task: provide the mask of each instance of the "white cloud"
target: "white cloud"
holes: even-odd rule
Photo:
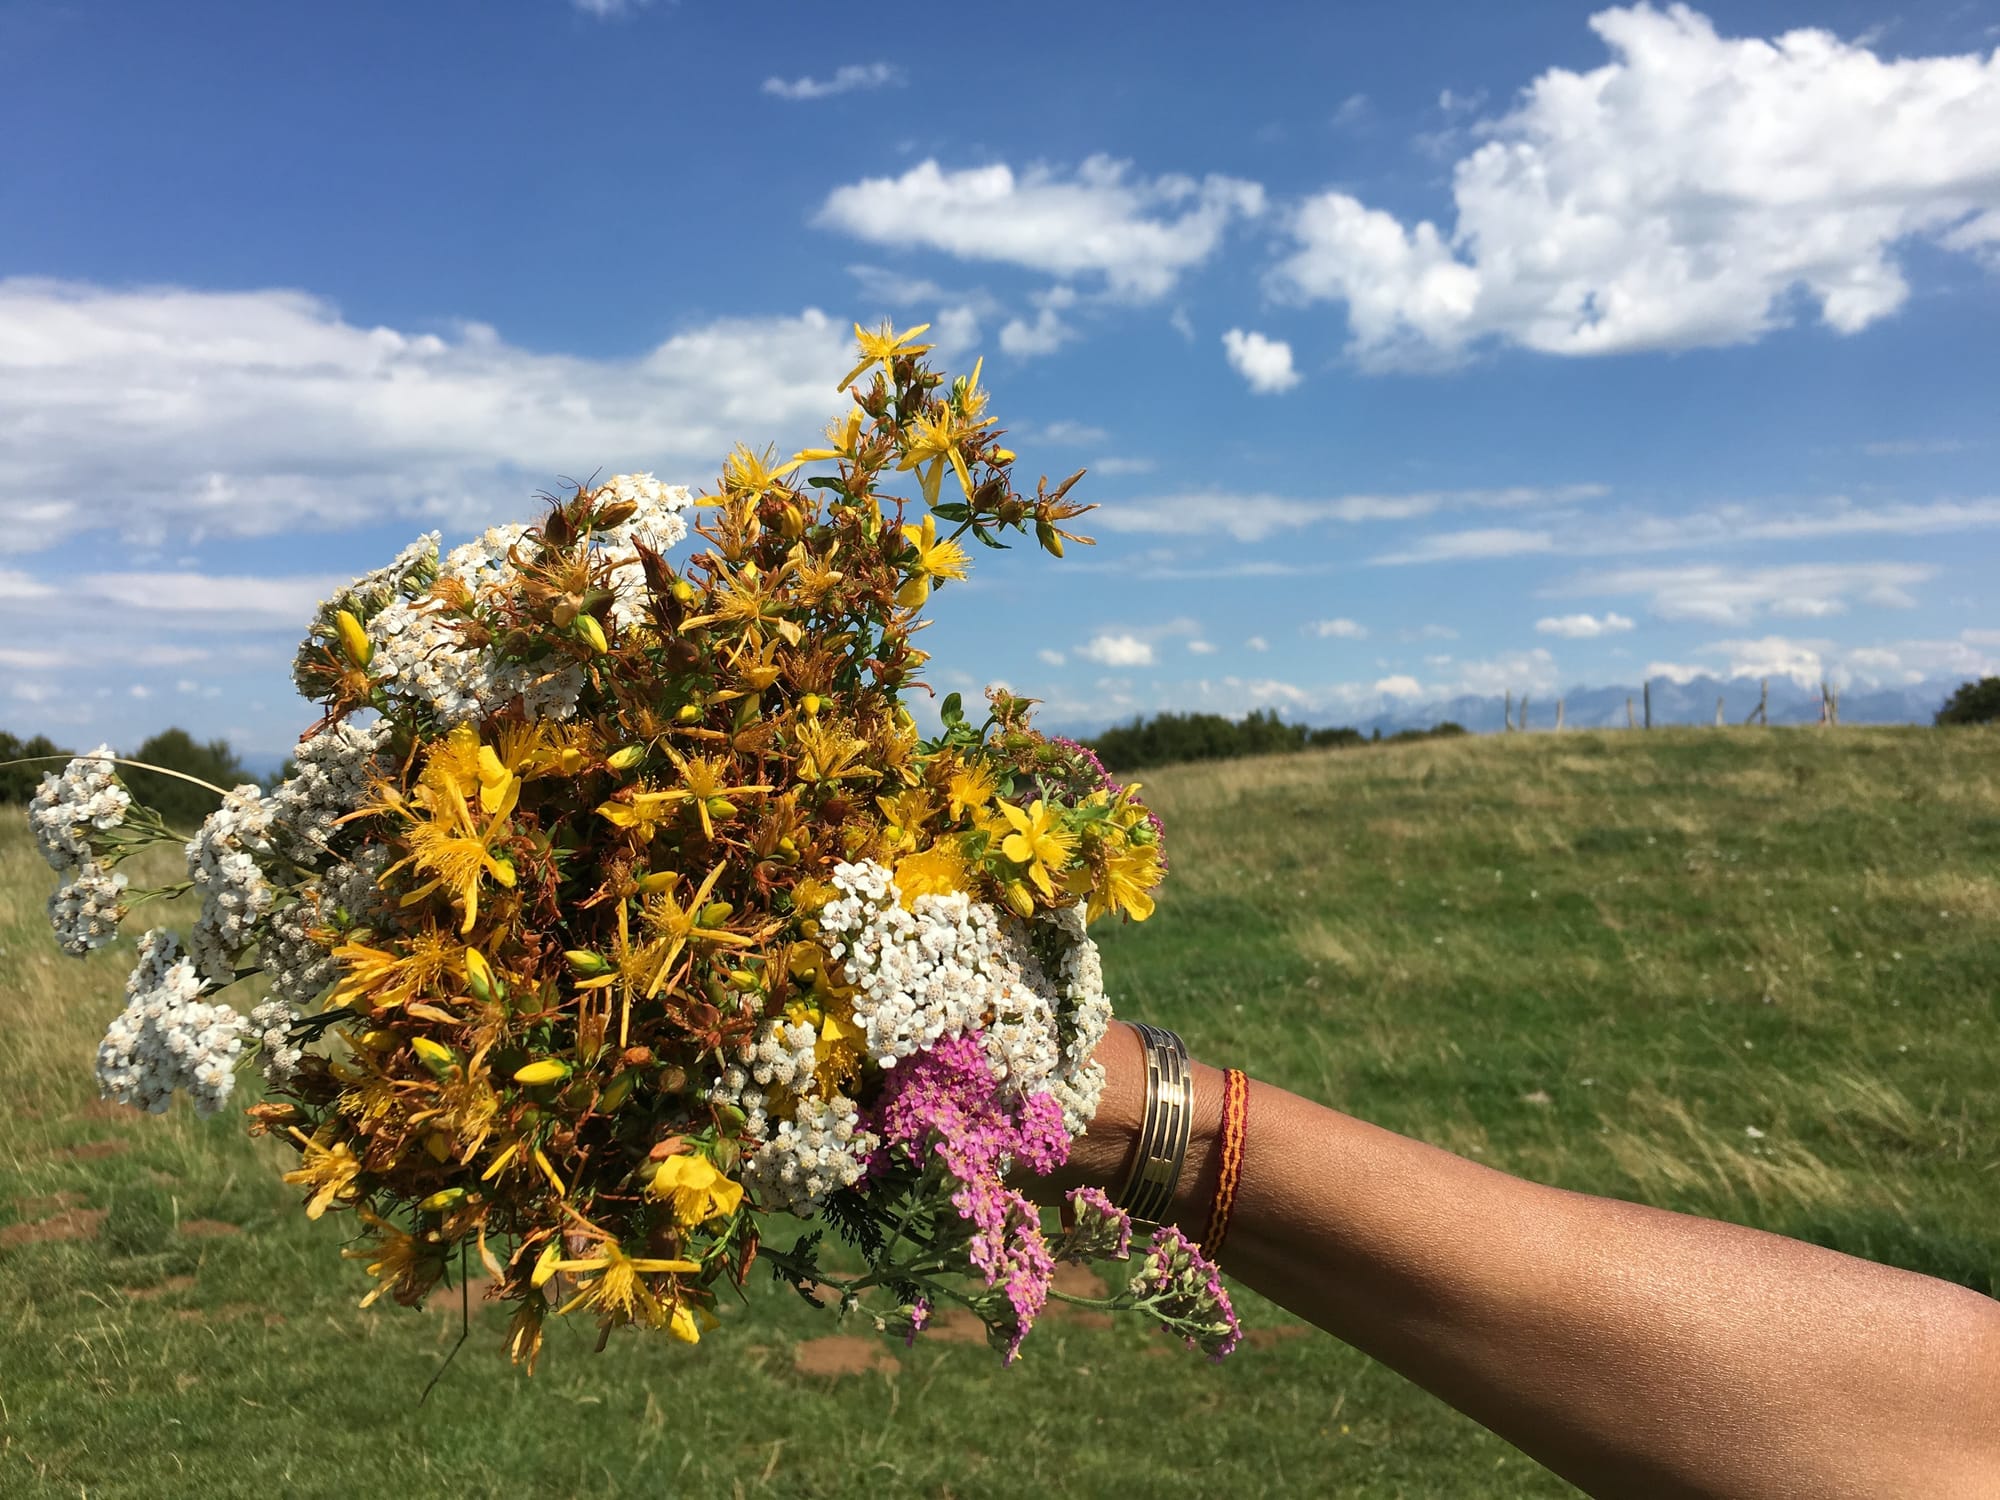
[[[1078,658],[1092,661],[1104,666],[1124,668],[1153,665],[1156,659],[1154,645],[1134,634],[1121,632],[1097,635],[1075,649],[1074,653]]]
[[[609,19],[631,14],[650,5],[653,0],[571,0],[575,9],[599,19]]]
[[[1929,565],[1892,563],[1800,564],[1745,568],[1708,564],[1666,568],[1635,568],[1583,574],[1545,593],[1561,595],[1646,596],[1652,611],[1662,618],[1742,626],[1762,613],[1809,619],[1840,613],[1856,602],[1881,607],[1908,608],[1916,603],[1907,590],[1934,577],[1937,569]]]
[[[1004,352],[1025,358],[1051,354],[1080,336],[1075,328],[1062,318],[1061,313],[1076,302],[1076,293],[1066,286],[1056,286],[1034,296],[1038,309],[1034,323],[1029,323],[1018,317],[1009,321],[1001,330],[1000,343]]]
[[[1375,557],[1370,561],[1383,565],[1472,560],[1519,556],[1556,551],[1556,539],[1550,531],[1515,528],[1484,528],[1422,537],[1412,546],[1404,550]]]
[[[1282,530],[1306,528],[1330,521],[1351,524],[1412,519],[1451,509],[1495,509],[1572,504],[1603,497],[1609,490],[1595,483],[1564,486],[1426,491],[1397,494],[1357,494],[1304,498],[1252,492],[1195,491],[1129,499],[1094,515],[1093,522],[1108,531],[1194,536],[1223,533],[1245,542],[1256,542]]]
[[[1231,368],[1246,379],[1253,392],[1260,394],[1282,393],[1296,386],[1301,378],[1294,368],[1292,348],[1287,341],[1268,338],[1259,332],[1231,328],[1221,336]]]
[[[1421,683],[1416,679],[1407,675],[1395,675],[1378,680],[1373,686],[1374,691],[1387,697],[1406,698],[1422,697],[1425,691]]]
[[[1455,679],[1443,688],[1444,693],[1489,695],[1507,692],[1553,693],[1557,685],[1556,661],[1547,649],[1538,647],[1525,651],[1502,652],[1488,659],[1459,662]]]
[[[1058,667],[1064,665],[1066,658],[1062,651],[1044,648],[1037,652],[1038,659],[1048,666]]]
[[[1061,419],[1047,424],[1016,423],[1013,430],[1019,436],[1046,444],[1084,446],[1097,445],[1108,441],[1110,435],[1105,429],[1068,419]]]
[[[1188,652],[1199,655],[1207,655],[1214,654],[1218,648],[1211,642],[1201,639],[1191,639],[1186,643]]]
[[[1357,92],[1346,97],[1333,113],[1328,122],[1336,128],[1349,129],[1359,127],[1369,119],[1371,111],[1369,98],[1366,94]]]
[[[2000,630],[1966,629],[1961,634],[1961,638],[1965,643],[1976,646],[2000,647]]]
[[[1649,662],[1644,671],[1645,679],[1661,678],[1682,686],[1700,676],[1712,675],[1712,668],[1703,666],[1665,661]]]
[[[1365,639],[1370,633],[1367,628],[1348,618],[1333,618],[1310,622],[1305,628],[1306,632],[1321,639],[1336,638],[1356,640]]]
[[[1005,164],[949,171],[930,159],[893,178],[873,178],[835,188],[814,221],[883,245],[924,245],[964,259],[1007,263],[1066,278],[1100,274],[1113,294],[1147,301],[1170,293],[1182,273],[1210,259],[1231,223],[1261,215],[1265,196],[1256,183],[1214,175],[1201,180],[1176,174],[1149,179],[1132,174],[1130,164],[1099,155],[1085,160],[1072,176],[1040,165],[1018,173]]]
[[[1089,467],[1094,474],[1107,477],[1148,473],[1156,470],[1157,464],[1154,459],[1141,457],[1121,457],[1114,456],[1097,459]]]
[[[2000,53],[1889,59],[1821,30],[1794,30],[1771,40],[1724,38],[1695,10],[1641,5],[1604,10],[1590,19],[1612,60],[1586,74],[1553,66],[1527,87],[1516,110],[1480,130],[1484,142],[1457,163],[1452,181],[1457,223],[1448,234],[1426,220],[1411,226],[1338,190],[1307,199],[1290,223],[1299,248],[1274,272],[1273,289],[1300,299],[1344,302],[1356,355],[1373,362],[1451,358],[1486,337],[1564,356],[1744,343],[1788,322],[1799,290],[1830,329],[1852,333],[1897,310],[1910,290],[1892,251],[1915,236],[1954,250],[1991,255],[2000,244]]]
[[[77,531],[104,526],[153,542],[211,534],[269,535],[352,528],[393,519],[458,526],[532,514],[530,495],[562,478],[630,468],[701,480],[738,440],[804,435],[842,404],[832,387],[851,359],[846,327],[813,309],[791,318],[724,320],[678,333],[634,359],[588,359],[520,350],[480,324],[434,335],[352,325],[326,303],[296,291],[205,292],[173,288],[124,290],[14,278],[0,281],[0,547],[34,551]]]
[[[806,76],[790,82],[775,76],[766,78],[762,85],[762,93],[791,101],[816,100],[858,90],[871,90],[904,82],[900,69],[890,64],[879,62],[841,66],[830,78],[822,80]]]
[[[1824,640],[1799,640],[1773,635],[1755,639],[1720,641],[1702,649],[1703,653],[1726,657],[1725,675],[1731,678],[1787,677],[1803,685],[1815,685],[1826,676],[1825,653],[1831,649],[1831,643]]]
[[[1964,451],[1977,445],[1963,439],[1903,439],[1862,443],[1860,451],[1870,457],[1936,456]]]
[[[1258,652],[1267,652],[1269,648],[1268,641],[1260,635],[1254,635],[1246,639],[1245,644],[1248,649]]]
[[[1614,612],[1608,612],[1600,618],[1587,613],[1547,617],[1538,620],[1535,627],[1538,632],[1573,639],[1588,639],[1634,629],[1634,620]]]
[[[1810,508],[1775,512],[1734,504],[1672,516],[1626,511],[1568,520],[1558,529],[1531,531],[1477,531],[1429,534],[1397,552],[1372,559],[1379,564],[1406,564],[1538,552],[1578,555],[1610,555],[1701,548],[1748,542],[1793,542],[1825,538],[1867,536],[1919,536],[2000,527],[2000,498],[1861,506],[1839,496]]]

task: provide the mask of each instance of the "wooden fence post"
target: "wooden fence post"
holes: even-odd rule
[[[1627,707],[1628,729],[1636,728],[1636,722],[1634,712],[1634,705],[1632,697],[1628,694],[1627,701]]]
[[[1717,703],[1714,720],[1714,727],[1720,728],[1724,726],[1724,705],[1725,701],[1723,695],[1718,695]]]
[[[1644,714],[1644,726],[1648,731],[1653,727],[1650,688],[1650,682],[1648,678],[1642,685]]]
[[[1559,697],[1558,702],[1555,728],[1557,732],[1562,732],[1564,725],[1564,700]]]
[[[1512,732],[1514,728],[1513,715],[1513,701],[1511,690],[1506,692],[1503,710],[1503,723],[1505,732]]]
[[[1526,732],[1528,728],[1528,712],[1529,698],[1525,693],[1520,702],[1518,720],[1519,728],[1522,732]]]

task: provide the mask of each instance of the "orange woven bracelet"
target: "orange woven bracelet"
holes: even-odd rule
[[[1241,1070],[1230,1069],[1225,1073],[1220,1135],[1220,1167],[1215,1196],[1201,1247],[1204,1255],[1213,1263],[1217,1260],[1227,1234],[1240,1180],[1246,1136],[1248,1078]]]

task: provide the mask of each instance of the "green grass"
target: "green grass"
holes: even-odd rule
[[[1517,736],[1166,770],[1147,779],[1168,827],[1173,870],[1156,920],[1103,935],[1108,978],[1121,1011],[1178,1027],[1198,1053],[1537,1180],[1736,1219],[1996,1291],[2000,1254],[1990,1212],[2000,1172],[1995,974],[2000,974],[2000,738],[1985,732],[1840,730]],[[364,1274],[339,1258],[340,1224],[307,1225],[275,1177],[279,1155],[224,1120],[132,1118],[92,1102],[90,1055],[130,960],[124,948],[78,964],[58,956],[41,922],[48,884],[15,814],[0,827],[0,1239],[0,1276],[0,1494],[29,1496],[510,1495],[1148,1495],[1549,1496],[1574,1493],[1474,1425],[1364,1358],[1245,1296],[1255,1343],[1215,1368],[1131,1327],[1051,1322],[1010,1372],[977,1344],[881,1345],[880,1368],[841,1377],[800,1372],[797,1347],[836,1332],[832,1320],[764,1281],[697,1350],[630,1336],[594,1356],[590,1330],[559,1330],[532,1381],[507,1367],[490,1310],[426,1406],[417,1397],[457,1334],[458,1307],[356,1309]]]

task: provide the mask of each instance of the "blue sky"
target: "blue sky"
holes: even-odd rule
[[[126,745],[169,722],[273,752],[312,718],[286,682],[297,627],[327,588],[433,526],[452,540],[534,511],[533,494],[564,476],[643,469],[698,485],[735,439],[799,447],[833,410],[851,322],[928,322],[957,367],[979,355],[1028,474],[1089,466],[1098,547],[1062,563],[987,554],[928,637],[941,690],[1004,680],[1072,727],[1172,706],[1356,720],[1389,704],[1705,672],[1883,684],[1999,671],[2000,0],[1902,14],[1846,4],[1673,8],[1516,5],[1010,6],[956,34],[942,17],[873,32],[836,7],[550,1],[313,6],[12,3],[0,22],[0,725]]]

